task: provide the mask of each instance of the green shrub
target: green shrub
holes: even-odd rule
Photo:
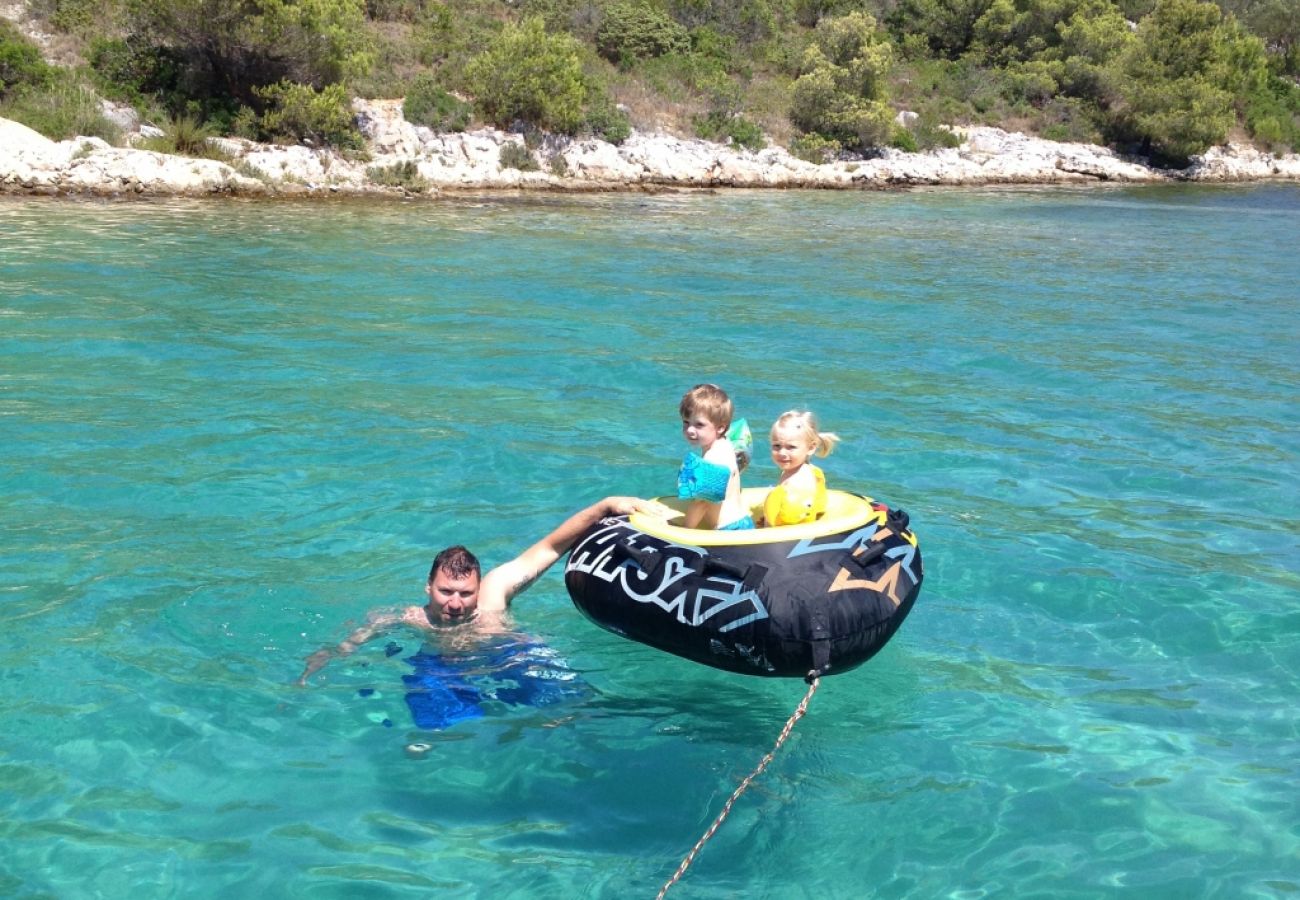
[[[736,51],[736,42],[733,37],[721,34],[714,26],[705,25],[690,30],[690,51],[697,55],[715,60],[725,67],[734,63]]]
[[[416,57],[423,66],[435,65],[445,60],[456,48],[458,41],[458,35],[455,26],[459,24],[462,32],[469,31],[464,22],[455,22],[449,9],[440,3],[431,5],[425,17],[414,29],[411,35]]]
[[[403,103],[403,116],[409,123],[430,127],[436,131],[464,132],[470,122],[472,106],[454,96],[441,87],[430,74],[418,75],[408,88]]]
[[[960,146],[962,139],[949,128],[937,108],[929,107],[919,111],[918,119],[912,123],[911,129],[921,150],[952,148]]]
[[[843,148],[838,141],[826,138],[819,134],[813,133],[799,135],[789,146],[790,153],[797,158],[820,165],[833,161]]]
[[[686,28],[658,9],[646,3],[633,0],[615,0],[603,7],[601,22],[595,33],[596,49],[603,57],[613,62],[627,65],[639,59],[649,59],[672,53],[687,52],[691,46],[691,40]]]
[[[565,157],[559,153],[555,153],[550,156],[548,160],[548,169],[552,175],[563,178],[569,175],[569,166]]]
[[[241,106],[230,121],[229,132],[235,136],[251,140],[258,140],[262,137],[260,116],[251,107]]]
[[[856,12],[839,18],[823,20],[818,26],[813,45],[806,51],[802,73],[793,85],[790,121],[803,132],[816,133],[850,147],[872,147],[886,143],[891,133],[893,114],[886,102],[885,76],[891,63],[890,45],[877,31],[875,21],[869,16]]]
[[[1274,152],[1300,149],[1300,87],[1283,77],[1272,75],[1263,86],[1250,94],[1247,98],[1243,118],[1254,140]]]
[[[1260,37],[1270,50],[1271,62],[1277,75],[1295,78],[1300,75],[1300,0],[1261,0],[1261,2],[1225,3],[1225,8],[1236,13],[1237,17],[1254,34]]]
[[[721,62],[714,58],[694,53],[674,53],[639,63],[636,70],[637,75],[666,100],[673,102],[681,102],[689,100],[691,96],[700,94],[709,95],[720,86],[733,80]]]
[[[20,122],[53,140],[64,140],[79,136],[98,137],[112,143],[118,143],[121,139],[120,129],[103,115],[97,95],[88,87],[66,76],[56,78],[50,86],[24,85],[8,93],[0,102],[0,117]]]
[[[630,119],[626,112],[619,108],[607,94],[598,93],[587,108],[585,118],[585,128],[595,136],[612,144],[620,144],[631,135],[632,127]]]
[[[738,146],[755,151],[763,149],[766,145],[766,140],[761,126],[755,122],[742,115],[736,115],[729,122],[729,126],[725,132],[731,141]]]
[[[167,108],[181,108],[186,98],[180,89],[183,61],[166,48],[143,44],[136,40],[96,37],[91,41],[88,59],[99,90],[107,97],[135,104],[145,104],[148,98],[156,98]]]
[[[891,31],[901,39],[906,34],[924,35],[930,53],[953,61],[959,58],[976,42],[976,25],[994,0],[901,0],[889,14],[888,20]]]
[[[499,165],[501,169],[516,169],[520,171],[536,171],[540,168],[535,158],[524,144],[508,141],[502,145],[500,150]]]
[[[1098,110],[1095,106],[1073,97],[1057,97],[1045,104],[1038,130],[1039,136],[1053,141],[1100,144],[1104,139],[1097,127]]]
[[[532,17],[517,25],[508,24],[487,49],[472,60],[465,73],[470,92],[474,95],[476,106],[485,119],[500,127],[508,127],[517,119],[554,132],[574,134],[584,122],[583,108],[587,98],[579,44],[572,36],[561,34],[547,34],[541,17]]]
[[[100,0],[48,0],[44,3],[35,3],[31,5],[44,15],[46,19],[55,30],[66,33],[86,32],[101,23],[101,19],[112,14],[112,4],[106,4]]]
[[[367,169],[367,176],[374,184],[402,189],[414,193],[422,193],[428,189],[429,183],[419,172],[417,163],[413,160],[406,160],[387,166],[372,166]]]
[[[207,124],[187,115],[182,115],[169,120],[163,128],[163,136],[150,139],[143,144],[146,149],[169,154],[205,158],[216,158],[224,155],[209,146],[208,139],[214,135],[213,129]]]
[[[365,144],[355,124],[344,87],[340,84],[331,85],[319,91],[307,85],[283,81],[257,90],[256,95],[268,104],[268,109],[261,115],[260,130],[265,138],[277,141],[309,141],[326,144],[342,149],[359,149]]]
[[[889,141],[889,146],[904,152],[911,153],[919,152],[919,145],[912,131],[905,127],[896,127],[891,134]]]
[[[1011,100],[1027,103],[1040,108],[1058,94],[1060,87],[1053,73],[1053,66],[1037,60],[1027,63],[1012,65],[1007,71],[1007,92]]]
[[[591,38],[594,32],[594,19],[598,11],[593,0],[523,0],[519,7],[521,18],[538,16],[542,18],[548,31],[557,32],[566,31],[580,35],[586,38]]]
[[[1103,6],[1099,9],[1081,10],[1057,27],[1062,42],[1049,59],[1056,64],[1052,71],[1063,92],[1070,96],[1104,103],[1111,92],[1108,83],[1108,67],[1130,48],[1136,39],[1125,17],[1117,10]]]
[[[42,58],[38,47],[20,34],[16,28],[5,19],[0,18],[0,98],[4,97],[6,93],[24,86],[39,88],[47,87],[53,82],[55,72]]]
[[[728,115],[720,113],[710,113],[695,117],[693,121],[697,136],[709,141],[727,142],[739,147],[756,151],[764,148],[766,143],[761,126],[741,115]]]
[[[743,91],[739,83],[724,70],[720,68],[706,68],[701,71],[694,84],[706,103],[709,114],[723,118],[739,114],[743,109],[744,104]]]
[[[767,39],[778,31],[778,10],[782,19],[788,18],[788,0],[781,0],[775,10],[770,0],[668,0],[668,6],[675,19],[690,28],[708,25],[743,44],[751,44]]]
[[[374,21],[412,23],[419,21],[424,13],[425,3],[420,0],[365,0],[366,17]]]

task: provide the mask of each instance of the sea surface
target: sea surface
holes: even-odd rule
[[[517,640],[544,649],[582,688],[544,705],[487,700],[479,714],[437,729],[416,726],[404,695],[421,638],[398,630],[296,686],[306,655],[340,640],[372,610],[419,602],[431,555],[449,542],[468,543],[489,566],[509,559],[577,509],[607,494],[669,494],[683,449],[676,403],[698,381],[722,383],[761,441],[747,484],[771,483],[777,471],[760,447],[769,422],[790,407],[810,407],[843,442],[824,464],[830,483],[907,509],[927,562],[921,598],[895,639],[865,667],[823,679],[806,716],[669,895],[687,898],[1287,898],[1300,890],[1300,185],[961,190],[884,193],[740,192],[388,202],[0,203],[0,897],[652,898],[774,740],[807,688],[799,681],[729,675],[623,640],[592,625],[569,602],[558,565],[514,604]]]

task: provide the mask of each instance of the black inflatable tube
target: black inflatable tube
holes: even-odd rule
[[[695,532],[680,528],[656,528],[626,517],[606,518],[577,540],[565,566],[565,583],[573,602],[588,618],[608,631],[697,662],[736,673],[773,677],[808,677],[847,672],[873,657],[897,631],[917,599],[923,577],[921,553],[904,514],[857,495],[845,495],[858,500],[862,515],[842,515],[827,523],[832,533],[811,534],[807,525],[745,533],[745,543],[726,544],[728,532]]]

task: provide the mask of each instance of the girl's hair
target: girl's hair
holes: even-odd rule
[[[726,392],[716,385],[706,383],[696,385],[684,395],[679,405],[680,416],[685,420],[699,414],[724,432],[730,427],[733,414],[733,404]]]
[[[774,437],[777,428],[802,432],[806,440],[817,456],[825,457],[831,453],[841,439],[837,434],[829,432],[819,432],[816,418],[811,411],[790,410],[782,414],[772,426],[771,433]]]

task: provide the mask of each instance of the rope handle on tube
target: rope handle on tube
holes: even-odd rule
[[[633,561],[649,578],[654,578],[665,563],[665,557],[662,552],[653,548],[641,548],[633,546],[627,540],[618,542],[614,546],[616,551],[624,557]]]
[[[736,565],[712,556],[704,557],[700,569],[700,574],[720,573],[731,577],[740,582],[743,590],[756,590],[769,570],[767,566],[759,564],[752,564],[745,566]]]
[[[871,547],[863,552],[851,554],[849,558],[857,565],[865,570],[873,563],[881,557],[887,551],[888,547],[885,543],[874,543]]]
[[[741,583],[744,590],[757,590],[769,570],[767,566],[756,564],[741,566],[707,555],[692,560],[691,565],[697,575],[721,574],[732,577]],[[650,578],[655,578],[666,562],[667,556],[662,550],[649,547],[636,547],[628,540],[620,541],[613,546],[616,554],[633,562]]]

